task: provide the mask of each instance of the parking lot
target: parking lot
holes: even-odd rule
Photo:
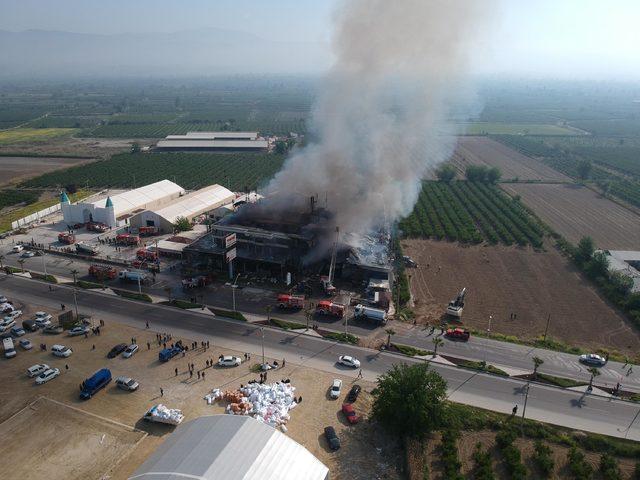
[[[37,466],[23,460],[19,472],[23,478],[96,478],[85,473],[107,474],[116,479],[126,479],[173,429],[169,426],[144,422],[140,417],[154,404],[163,403],[172,408],[182,408],[186,421],[200,416],[224,412],[225,403],[207,405],[203,397],[214,388],[233,389],[259,376],[250,370],[257,362],[252,360],[236,368],[206,367],[206,360],[216,361],[220,354],[244,355],[213,344],[207,350],[200,348],[165,363],[158,362],[159,347],[155,331],[107,323],[98,335],[69,337],[65,334],[47,335],[41,332],[27,333],[35,347],[27,352],[17,346],[17,356],[12,359],[1,358],[0,381],[5,386],[0,393],[0,433],[25,429],[31,434],[22,434],[19,442],[12,442],[4,449],[8,458],[39,450],[44,445],[53,445]],[[286,367],[270,372],[268,382],[289,378],[304,401],[291,413],[287,434],[305,446],[331,469],[333,478],[394,478],[381,476],[392,450],[387,439],[366,421],[350,427],[339,409],[354,380],[353,372],[332,375],[287,362]],[[87,402],[79,399],[79,384],[99,369],[109,367],[114,378],[122,374],[135,378],[141,385],[138,391],[126,392],[117,388],[113,382]],[[61,371],[60,376],[43,385],[37,385],[26,374],[26,369],[37,363],[44,363]],[[133,337],[140,346],[140,351],[127,360],[122,356],[107,360],[106,354],[117,343],[129,343]],[[322,434],[326,425],[333,425],[342,439],[343,449],[334,453],[329,450]],[[370,408],[372,383],[360,382],[364,390],[353,406],[366,418]],[[64,344],[74,351],[69,358],[54,357],[49,349],[55,343]],[[331,400],[328,392],[334,377],[343,379],[343,390],[338,400]],[[24,312],[18,323],[42,308],[12,299]],[[40,428],[40,417],[46,409],[56,417],[52,427]],[[56,468],[68,455],[78,460],[65,462],[65,471]],[[193,362],[195,369],[193,376],[188,373],[188,366]],[[57,440],[63,428],[67,441]],[[187,345],[199,339],[182,338]],[[42,343],[47,344],[47,352],[37,348]],[[40,396],[58,403],[41,400],[33,404]],[[60,476],[51,477],[51,472],[59,472]]]

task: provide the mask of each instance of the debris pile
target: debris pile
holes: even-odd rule
[[[147,415],[155,422],[165,423],[174,425],[178,425],[183,421],[184,417],[181,410],[177,409],[173,409],[169,408],[162,404],[158,404],[150,409]]]

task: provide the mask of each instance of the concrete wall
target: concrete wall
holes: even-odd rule
[[[62,210],[64,221],[68,224],[81,223],[85,223],[90,221],[103,223],[112,228],[117,226],[114,209],[113,207],[96,207],[95,205],[88,203],[80,203],[76,204],[62,204]]]

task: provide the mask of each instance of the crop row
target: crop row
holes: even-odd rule
[[[510,245],[514,243],[521,245],[531,244],[539,247],[542,243],[543,231],[538,223],[518,201],[511,199],[495,186],[470,182],[458,181],[450,183],[427,181],[423,185],[418,201],[412,213],[400,222],[400,228],[407,237],[425,237],[470,243],[478,243],[484,240],[494,244],[500,242]]]
[[[212,184],[218,183],[234,190],[252,189],[265,184],[281,167],[285,157],[280,155],[261,153],[239,154],[157,153],[152,154],[132,153],[115,155],[109,159],[67,169],[50,172],[26,181],[20,186],[29,187],[59,187],[72,184],[94,188],[116,187],[121,188],[133,188],[165,179],[169,179],[188,189],[197,188]]]

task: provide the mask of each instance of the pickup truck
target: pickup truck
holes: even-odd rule
[[[147,421],[176,425],[180,424],[183,421],[184,417],[180,409],[171,409],[162,404],[158,404],[149,409],[142,418]]]
[[[166,362],[183,351],[184,347],[179,340],[173,347],[166,348],[160,351],[158,355],[159,355],[159,362]]]

